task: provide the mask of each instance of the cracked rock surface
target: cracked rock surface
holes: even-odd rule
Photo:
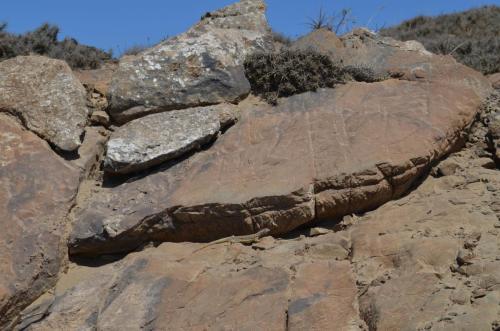
[[[251,95],[241,64],[247,53],[268,48],[269,37],[262,0],[244,0],[206,15],[194,28],[134,57],[124,57],[119,65],[78,73],[88,93],[60,63],[40,57],[20,57],[0,63],[0,73],[9,72],[0,82],[0,330],[259,330],[500,330],[500,91],[493,92],[489,79],[449,57],[430,54],[418,43],[381,38],[366,29],[358,29],[340,38],[326,31],[317,31],[295,44],[300,48],[311,44],[344,58],[349,65],[369,65],[382,79],[372,83],[356,82],[281,99],[274,107]],[[19,63],[19,79],[5,63]],[[88,122],[88,111],[77,107],[81,103],[95,111]],[[256,232],[267,236],[253,241]],[[29,76],[28,84],[15,85]]]
[[[372,212],[345,217],[340,224],[333,222],[321,223],[323,228],[296,232],[283,239],[266,238],[251,246],[223,243],[206,247],[195,243],[166,243],[131,254],[116,262],[93,260],[96,266],[86,266],[84,260],[71,266],[67,274],[63,276],[53,292],[44,296],[24,312],[21,324],[26,330],[91,329],[121,330],[125,329],[198,330],[239,329],[260,330],[488,330],[497,328],[500,314],[500,245],[500,172],[478,142],[453,155],[435,169],[436,177],[429,177],[417,189],[401,199],[390,202]],[[447,163],[457,164],[453,171],[444,176],[439,173],[451,168]]]
[[[333,89],[326,89],[290,97],[274,107],[250,98],[239,104],[240,121],[219,138],[208,150],[181,161],[163,167],[147,176],[136,176],[119,185],[105,185],[95,188],[91,198],[78,208],[70,245],[71,254],[104,254],[130,250],[148,241],[208,241],[227,236],[253,233],[263,228],[270,228],[274,234],[282,234],[315,220],[338,218],[350,213],[370,210],[405,193],[430,166],[462,143],[462,132],[473,120],[483,99],[490,91],[489,81],[481,75],[447,58],[424,54],[420,60],[426,61],[429,73],[426,79],[414,81],[392,79],[376,83],[352,83]]]

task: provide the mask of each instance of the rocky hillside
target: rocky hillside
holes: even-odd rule
[[[402,40],[419,40],[428,50],[438,54],[453,55],[458,61],[486,74],[492,74],[500,71],[500,6],[486,6],[454,14],[442,15],[435,17],[420,16],[404,22],[397,26],[381,30],[380,34]]]
[[[244,0],[206,15],[188,31],[142,52],[98,69],[72,71],[65,62],[40,56],[19,56],[0,63],[0,226],[0,330],[478,330],[500,329],[500,198],[500,94],[498,76],[488,78],[448,56],[433,54],[417,41],[401,42],[360,28],[339,38],[331,31],[318,29],[284,49],[273,41],[262,0]],[[330,85],[319,78],[333,74]],[[312,69],[305,76],[302,60]],[[282,77],[274,80],[273,69]]]

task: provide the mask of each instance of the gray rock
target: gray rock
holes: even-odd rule
[[[113,133],[107,144],[107,151],[105,159],[105,170],[111,173],[124,174],[145,169],[171,159],[175,158],[208,142],[219,132],[220,125],[218,112],[214,111],[209,107],[200,107],[183,110],[177,110],[151,115],[137,119],[126,124]]]
[[[88,117],[88,109],[86,105],[86,91],[80,82],[73,74],[69,66],[63,61],[51,59],[39,56],[20,56],[0,63],[0,111],[6,111],[20,118],[26,127],[47,141],[64,151],[75,151],[80,145],[82,136]]]
[[[168,110],[193,107],[224,102],[235,102],[247,95],[250,91],[250,85],[244,74],[243,61],[248,53],[268,49],[272,45],[265,16],[265,3],[260,0],[244,0],[216,12],[208,14],[199,23],[183,34],[167,40],[137,56],[124,57],[120,62],[119,68],[114,74],[110,90],[111,98],[111,115],[115,121],[123,123],[146,114]]]

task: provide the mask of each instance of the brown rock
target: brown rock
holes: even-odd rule
[[[48,310],[43,302],[25,311],[22,323],[29,330],[75,329],[90,328],[114,330],[150,328],[156,330],[189,330],[212,329],[253,330],[303,330],[306,325],[311,329],[322,330],[333,325],[340,330],[359,330],[360,320],[356,306],[357,288],[349,262],[321,261],[293,253],[304,243],[296,241],[287,241],[288,248],[270,248],[262,251],[236,244],[232,245],[224,244],[216,245],[191,253],[202,245],[190,244],[166,244],[127,256],[121,261],[94,268],[75,266],[60,281],[55,289],[55,296]],[[45,312],[36,320],[30,317],[30,312]]]
[[[55,284],[65,254],[66,217],[72,205],[78,186],[79,172],[54,153],[46,143],[35,135],[25,130],[11,117],[0,113],[0,188],[0,227],[3,229],[0,234],[0,323],[0,329],[7,330],[9,324],[15,321],[15,315],[39,296]]]
[[[344,47],[342,41],[337,37],[335,33],[327,29],[317,29],[305,36],[300,38],[293,43],[291,47],[292,49],[307,50],[311,50],[322,53],[331,55],[335,58],[335,54],[339,49]]]
[[[110,86],[113,74],[117,70],[118,65],[114,63],[105,63],[101,68],[88,70],[75,70],[74,72],[77,78],[86,86],[90,87],[105,96],[108,96]]]
[[[286,98],[276,107],[247,100],[240,105],[241,120],[230,130],[220,137],[210,149],[165,171],[110,189],[105,189],[79,214],[70,244],[72,254],[128,250],[143,241],[207,241],[236,234],[248,234],[266,227],[277,233],[286,233],[315,219],[333,219],[349,214],[370,210],[406,192],[417,178],[424,173],[431,163],[453,150],[460,141],[460,131],[472,121],[481,101],[478,87],[470,88],[463,80],[419,82],[392,80],[372,84],[352,83],[333,90],[322,90]],[[454,62],[452,75],[462,74],[488,89],[488,83],[479,75]]]
[[[355,305],[357,294],[356,284],[349,262],[324,262],[300,265],[297,271],[292,289],[292,293],[288,307],[288,330],[326,330],[330,329],[345,330],[358,330],[361,323],[357,309]]]
[[[101,127],[87,127],[85,131],[85,138],[78,152],[79,158],[73,161],[73,164],[82,170],[84,177],[87,177],[98,170],[104,153],[106,143],[109,134],[107,130]]]
[[[292,239],[275,239],[267,237],[251,247],[227,242],[206,247],[202,244],[188,243],[179,244],[167,243],[131,254],[117,262],[94,260],[100,267],[75,266],[56,284],[55,297],[42,300],[25,310],[20,325],[28,330],[105,329],[113,330],[150,328],[159,330],[170,329],[197,330],[201,329],[276,330],[420,330],[424,329],[453,330],[487,330],[496,325],[500,311],[499,303],[500,248],[497,235],[491,232],[499,213],[483,214],[482,211],[494,205],[498,199],[492,187],[500,187],[499,171],[477,167],[477,156],[471,148],[451,156],[463,167],[460,173],[438,178],[431,177],[408,195],[361,216],[349,217],[356,220],[348,223],[349,229],[316,237],[297,236]],[[465,241],[473,242],[478,267],[465,277],[452,268]],[[450,202],[453,197],[460,197],[461,205]],[[488,182],[468,181],[474,177]]]
[[[96,125],[101,125],[107,127],[108,127],[110,123],[110,119],[108,114],[104,111],[94,111],[92,114],[90,119],[93,124]]]

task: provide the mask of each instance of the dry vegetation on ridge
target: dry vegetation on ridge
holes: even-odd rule
[[[15,57],[21,55],[37,54],[46,56],[52,58],[64,60],[73,68],[86,69],[93,69],[99,67],[104,61],[112,59],[112,54],[96,48],[80,44],[75,39],[67,37],[61,41],[58,40],[59,31],[59,27],[45,23],[33,31],[22,34],[16,34],[7,32],[7,24],[4,23],[0,25],[0,61]]]
[[[486,6],[463,12],[433,17],[420,16],[404,22],[397,26],[381,30],[380,33],[385,36],[389,36],[402,41],[416,40],[422,43],[429,51],[439,54],[451,54],[460,62],[486,74],[492,74],[500,71],[500,6]]]

